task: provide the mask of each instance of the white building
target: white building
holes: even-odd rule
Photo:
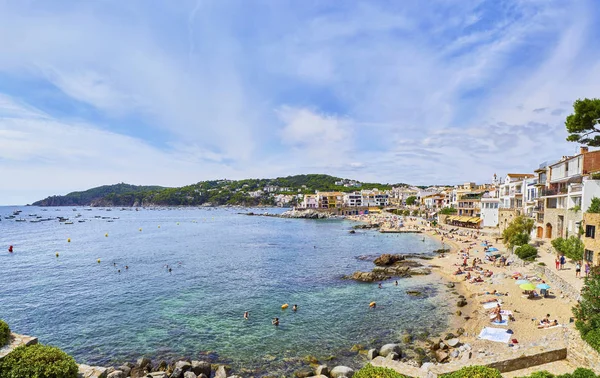
[[[362,206],[375,207],[380,207],[380,206],[384,207],[389,205],[389,196],[387,193],[380,191],[376,188],[370,190],[362,190],[361,193],[362,198],[361,203],[362,201]]]
[[[363,206],[362,203],[362,194],[359,192],[353,192],[349,193],[345,193],[343,199],[344,206],[351,207],[358,207]]]
[[[499,222],[499,215],[500,199],[489,193],[485,193],[481,199],[481,217],[482,221],[481,225],[484,227],[497,227]]]

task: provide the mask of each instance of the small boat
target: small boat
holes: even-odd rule
[[[84,220],[78,220],[79,223],[83,223],[86,221]]]
[[[26,222],[26,219],[20,218],[15,220],[17,222]]]
[[[114,222],[114,220],[107,220],[107,222]]]
[[[71,221],[66,221],[68,222],[64,222],[64,224],[72,225],[74,223]]]

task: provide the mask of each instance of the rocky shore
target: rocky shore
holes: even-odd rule
[[[329,213],[310,209],[304,210],[300,210],[292,209],[284,212],[280,214],[266,213],[261,214],[252,212],[244,213],[239,213],[241,214],[251,216],[263,216],[283,218],[313,219],[322,219],[335,218],[337,217]]]
[[[369,272],[356,271],[352,275],[344,276],[343,279],[350,279],[362,282],[368,282],[383,281],[395,278],[406,278],[418,275],[427,275],[431,273],[431,269],[423,264],[409,258],[422,258],[417,255],[384,254],[374,259],[373,263],[377,266]]]

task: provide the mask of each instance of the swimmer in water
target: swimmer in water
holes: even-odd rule
[[[292,308],[292,312],[293,310],[294,312],[297,311],[298,308],[296,304],[294,304]]]
[[[382,285],[380,282],[378,285],[379,290],[380,289],[382,289]]]
[[[279,320],[278,318],[274,318],[272,321],[272,324],[276,326],[280,325],[279,324]]]
[[[249,320],[249,313],[250,312],[246,311],[244,313],[244,318],[245,320]]]
[[[126,264],[125,269],[128,270],[128,266]]]
[[[395,283],[395,286],[398,286],[398,281],[396,279]]]

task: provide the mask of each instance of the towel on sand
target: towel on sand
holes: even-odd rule
[[[502,304],[501,303],[501,301],[493,301],[495,302],[490,302],[483,304],[483,308],[486,309],[491,309],[497,307],[498,303]]]
[[[484,327],[484,328],[479,335],[478,338],[492,341],[497,342],[507,343],[510,339],[511,335],[504,329],[495,328],[491,327]]]

